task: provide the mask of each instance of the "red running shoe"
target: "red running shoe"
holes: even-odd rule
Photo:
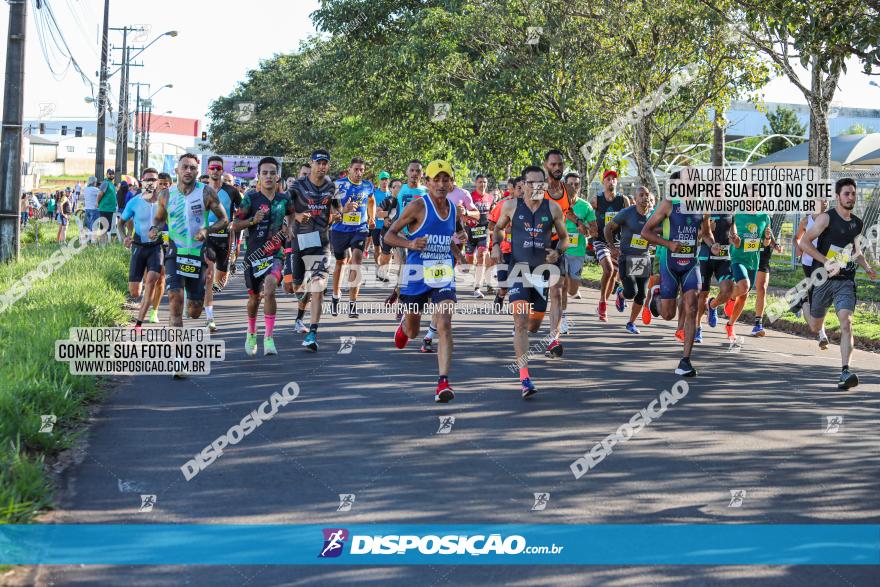
[[[395,334],[394,340],[396,348],[403,349],[406,345],[409,339],[404,332],[403,327],[401,322]]]
[[[435,403],[447,403],[454,399],[455,395],[447,380],[445,379],[439,382],[435,393]]]

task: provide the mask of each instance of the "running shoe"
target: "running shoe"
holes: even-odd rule
[[[821,334],[818,337],[818,343],[820,350],[827,350],[827,349],[829,345],[829,339]]]
[[[736,341],[736,337],[734,329],[734,326],[730,324],[726,324],[725,327],[728,340],[732,342]]]
[[[149,315],[148,322],[151,323],[155,323],[153,324],[159,323],[159,317],[158,312],[156,309],[152,309],[149,311]]]
[[[644,305],[641,314],[641,319],[644,325],[650,325],[652,319],[651,308],[649,303]]]
[[[756,324],[750,334],[754,337],[761,337],[765,336],[766,332],[761,324]]]
[[[248,333],[246,339],[245,347],[245,351],[248,356],[255,356],[257,352],[257,337],[256,333]]]
[[[296,320],[294,327],[295,333],[300,334],[306,334],[309,332],[309,328],[305,326],[302,320]]]
[[[331,315],[335,317],[336,316],[338,316],[338,308],[340,300],[337,298],[331,296]]]
[[[605,301],[601,301],[597,308],[597,314],[600,321],[607,322],[607,304]]]
[[[473,295],[473,297],[478,299],[482,299],[485,297],[483,293],[478,289],[475,289]]]
[[[679,340],[679,342],[684,343],[685,336],[684,335],[684,329],[680,329],[675,331],[675,338]]]
[[[693,367],[688,359],[682,358],[675,372],[676,375],[687,377],[697,377],[697,371]]]
[[[350,319],[355,319],[359,318],[359,314],[358,314],[356,306],[356,302],[349,302],[349,311],[348,315]]]
[[[386,299],[384,303],[387,306],[392,306],[397,303],[399,293],[396,288]]]
[[[623,312],[626,308],[626,302],[623,293],[623,289],[619,286],[616,292],[616,297],[615,306],[618,312]]]
[[[841,372],[838,382],[838,386],[837,386],[839,390],[847,390],[858,385],[859,381],[858,376],[854,373],[850,372],[849,369],[846,369]]]
[[[317,352],[319,347],[317,340],[317,336],[316,332],[310,331],[306,336],[302,344],[308,351],[313,352]]]
[[[569,324],[567,316],[563,316],[560,325],[560,333],[563,334],[568,334],[569,332]]]
[[[732,299],[725,303],[724,309],[725,315],[729,318],[731,318],[734,312],[735,300]]]
[[[215,322],[213,318],[209,319],[207,319],[206,322],[207,327],[211,333],[215,333],[217,331],[217,327]]]
[[[563,347],[561,343],[557,340],[553,340],[550,344],[545,352],[545,356],[551,358],[561,358],[563,355]]]
[[[422,353],[434,353],[435,349],[433,345],[433,339],[429,338],[424,338],[420,351]]]
[[[626,325],[626,330],[632,334],[640,334],[639,330],[632,322],[628,322]]]
[[[435,392],[435,403],[447,403],[454,399],[455,395],[447,380],[442,380],[444,381],[439,382],[437,388]]]
[[[649,308],[652,315],[655,318],[660,316],[660,311],[659,307],[660,297],[659,298],[660,286],[654,286],[651,293],[651,297],[649,305]]]
[[[222,291],[223,287],[218,283],[214,283],[212,286],[212,289],[214,293],[219,293]]]
[[[717,308],[713,308],[711,305],[715,298],[709,298],[707,305],[708,318],[708,322],[709,326],[713,328],[717,326]]]
[[[521,391],[523,399],[528,399],[537,393],[537,389],[531,381],[530,378],[526,378],[521,381]]]
[[[404,332],[403,327],[401,322],[395,334],[394,340],[396,348],[403,349],[406,345],[409,339]]]
[[[278,354],[272,337],[264,337],[264,356],[269,355],[276,355]]]
[[[574,299],[575,299],[579,300],[582,299],[581,293],[579,291],[574,295]]]
[[[701,343],[703,342],[702,335],[702,330],[701,328],[697,328],[695,335],[694,342],[697,343]]]
[[[490,285],[488,283],[485,287],[486,289],[486,293],[489,294],[493,294],[495,293],[495,289]]]

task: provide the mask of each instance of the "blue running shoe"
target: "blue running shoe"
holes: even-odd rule
[[[701,343],[703,342],[702,335],[702,330],[701,328],[697,328],[695,335],[694,342],[697,343]]]
[[[708,312],[708,322],[709,326],[713,328],[717,326],[717,308],[712,308],[711,303],[715,298],[713,297],[708,300],[707,308]]]
[[[316,332],[310,331],[306,336],[302,344],[308,351],[313,352],[317,352],[319,346],[317,340],[317,336]]]
[[[631,333],[634,334],[640,334],[640,330],[631,322],[626,323],[626,330]]]
[[[760,324],[756,324],[751,332],[751,336],[756,337],[761,337],[765,336],[765,331],[762,325]]]
[[[530,380],[530,377],[525,379],[521,380],[522,392],[522,398],[527,399],[536,394],[538,390],[536,388]]]

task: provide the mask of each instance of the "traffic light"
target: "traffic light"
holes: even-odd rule
[[[201,134],[201,141],[203,142],[207,142],[208,138],[207,137],[207,132],[205,131],[204,130]]]
[[[61,128],[61,134],[62,136],[66,136],[67,134],[67,127],[66,125],[62,125]]]
[[[83,128],[81,127],[75,127],[75,137],[82,137],[83,135]]]
[[[45,134],[46,130],[46,126],[45,123],[41,123],[43,122],[39,123],[39,134]]]

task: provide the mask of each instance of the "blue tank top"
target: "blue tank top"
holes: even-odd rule
[[[667,268],[679,272],[689,271],[697,262],[697,239],[702,221],[702,216],[698,214],[686,214],[681,212],[681,203],[677,200],[673,200],[671,213],[663,222],[663,230],[662,235],[664,239],[681,243],[682,247],[677,253],[673,253],[665,247],[659,247],[658,254],[660,261],[665,263]]]
[[[419,228],[409,235],[409,240],[427,237],[427,247],[422,251],[410,250],[406,257],[406,272],[409,276],[406,285],[401,288],[401,293],[407,295],[418,295],[430,290],[454,286],[454,261],[451,248],[452,238],[455,231],[455,208],[449,200],[449,212],[445,219],[438,215],[431,197],[422,197],[426,208],[425,219]]]

